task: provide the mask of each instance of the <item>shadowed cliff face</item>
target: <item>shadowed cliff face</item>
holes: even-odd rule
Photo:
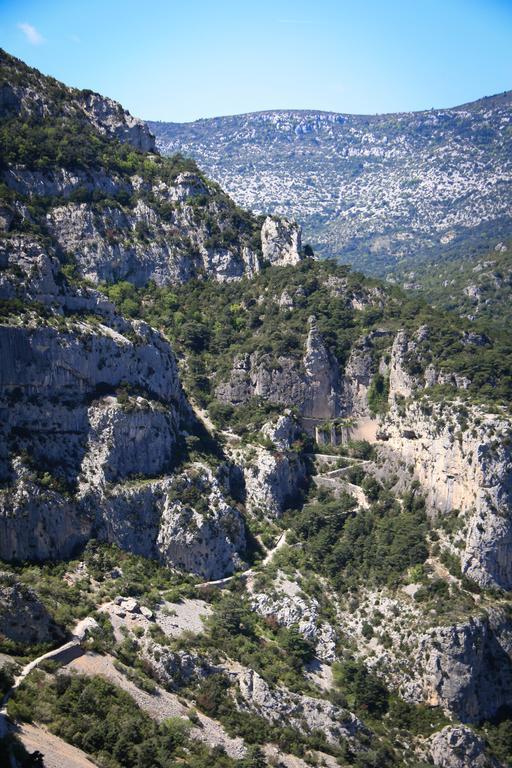
[[[172,352],[165,339],[143,322],[126,322],[102,296],[90,288],[74,289],[63,277],[56,259],[46,254],[36,242],[25,236],[12,239],[4,250],[1,295],[7,300],[24,295],[23,311],[4,317],[0,335],[3,363],[1,376],[2,430],[2,527],[1,548],[3,559],[35,559],[67,556],[103,525],[107,484],[121,482],[136,474],[154,476],[164,473],[173,464],[180,424],[187,410]]]
[[[2,356],[0,409],[2,414],[1,467],[3,487],[0,493],[0,556],[6,560],[38,560],[68,557],[93,536],[116,542],[128,550],[216,579],[240,566],[245,548],[244,525],[238,513],[225,502],[214,475],[208,472],[203,483],[215,495],[217,511],[211,519],[190,506],[186,510],[172,504],[173,468],[180,460],[183,439],[180,432],[194,421],[181,387],[175,359],[168,342],[144,321],[126,321],[100,293],[88,287],[73,287],[64,277],[58,261],[27,236],[18,236],[4,244],[0,295],[14,311],[4,316],[0,331],[0,347]],[[192,516],[197,535],[190,532]]]

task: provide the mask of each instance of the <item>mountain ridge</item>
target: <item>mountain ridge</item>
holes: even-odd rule
[[[241,204],[256,211],[265,210],[298,218],[305,231],[305,236],[323,256],[334,256],[368,273],[386,276],[397,270],[413,269],[416,262],[480,253],[509,237],[512,230],[511,205],[512,153],[511,90],[447,109],[377,115],[353,115],[333,112],[276,110],[207,119],[182,124],[149,122],[162,152],[179,151],[194,158]]]
[[[160,124],[178,126],[183,126],[212,121],[276,113],[277,114],[314,114],[361,118],[384,118],[396,115],[410,115],[425,114],[438,111],[457,111],[490,102],[512,101],[512,89],[481,97],[477,99],[454,106],[390,112],[373,113],[343,112],[334,110],[299,108],[275,108],[236,113],[229,113],[197,118],[193,120],[180,121],[166,120],[145,120],[148,126]]]

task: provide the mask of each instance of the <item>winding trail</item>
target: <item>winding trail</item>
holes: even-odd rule
[[[346,491],[355,497],[360,507],[366,510],[369,506],[368,501],[364,492],[361,487],[343,479],[345,475],[349,474],[352,469],[356,466],[361,468],[372,463],[370,460],[350,459],[353,463],[348,466],[334,469],[320,474],[315,475],[311,478],[317,487],[335,491]],[[325,455],[320,454],[316,454],[315,457],[325,457]]]
[[[44,661],[49,660],[58,661],[65,664],[80,656],[85,652],[81,644],[85,637],[88,630],[97,624],[92,617],[87,617],[77,622],[72,632],[72,638],[62,645],[43,654],[29,662],[23,667],[19,675],[15,677],[13,685],[5,694],[0,704],[0,716],[7,716],[7,704],[14,692],[21,684],[31,671],[36,668]]]
[[[236,578],[247,578],[257,574],[261,568],[269,564],[278,550],[279,551],[286,543],[286,536],[289,530],[282,532],[273,548],[267,552],[266,556],[261,562],[258,568],[250,568],[242,572],[237,572],[227,577],[211,581],[207,581],[196,585],[198,589],[203,587],[212,586],[222,586],[229,583]]]

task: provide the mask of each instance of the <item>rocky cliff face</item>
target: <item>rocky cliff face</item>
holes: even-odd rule
[[[126,280],[140,286],[153,279],[157,284],[179,283],[204,274],[220,281],[239,279],[245,274],[252,275],[260,270],[263,260],[256,234],[237,239],[236,234],[227,234],[231,221],[224,215],[225,201],[216,199],[217,195],[197,173],[178,174],[172,185],[161,183],[156,190],[139,178],[131,179],[126,189],[132,197],[149,194],[156,195],[157,203],[168,208],[163,218],[154,207],[140,197],[133,207],[106,206],[100,211],[86,203],[69,203],[57,206],[47,215],[47,226],[58,247],[75,258],[84,276],[95,282],[112,282]],[[281,264],[281,251],[289,252],[287,229],[295,230],[294,225],[281,221],[278,230],[268,234],[267,243],[272,252],[269,257],[272,263]],[[196,201],[207,207],[209,219],[222,223],[217,237],[212,235],[207,220],[197,216]],[[297,250],[294,255],[298,261],[302,256]]]
[[[171,502],[174,482],[169,474],[176,459],[181,428],[191,418],[180,384],[174,356],[167,342],[144,322],[126,322],[101,295],[89,288],[74,289],[61,274],[59,264],[28,237],[11,239],[2,250],[3,263],[1,297],[9,302],[24,296],[25,313],[5,316],[0,331],[0,345],[4,362],[1,375],[2,448],[1,467],[4,485],[1,491],[0,544],[1,557],[7,560],[40,559],[68,556],[93,535],[118,543],[125,548],[210,577],[221,576],[242,564],[238,553],[245,549],[244,527],[237,511],[225,503],[214,477],[206,474],[213,514],[207,520],[191,508]]]
[[[420,639],[417,663],[421,670],[423,695],[431,705],[442,707],[463,722],[475,723],[494,717],[500,710],[504,711],[512,705],[512,626],[509,619],[500,611],[483,618],[477,617],[463,624],[434,628]]]
[[[79,274],[96,283],[126,280],[140,287],[152,280],[159,284],[178,283],[205,275],[223,282],[258,273],[264,263],[279,264],[297,263],[303,257],[298,226],[282,219],[255,217],[237,208],[218,186],[208,181],[193,162],[178,158],[167,162],[155,153],[154,138],[145,124],[134,118],[117,103],[92,92],[70,89],[1,51],[0,64],[4,78],[0,117],[3,122],[6,149],[0,175],[3,186],[0,202],[2,229],[8,233],[35,229],[50,240],[57,254],[76,264]],[[32,141],[40,145],[40,158],[30,149]]]
[[[464,513],[467,521],[467,529],[462,556],[463,572],[483,586],[495,585],[508,589],[512,587],[511,555],[512,531],[510,515],[512,485],[509,447],[511,425],[508,420],[476,408],[469,409],[460,403],[447,405],[425,401],[412,403],[403,411],[394,405],[384,421],[381,435],[386,438],[386,445],[412,466],[424,490],[431,508],[442,513],[457,509]]]
[[[0,556],[8,560],[67,557],[93,535],[113,541],[132,551],[214,578],[240,567],[245,546],[244,524],[239,514],[224,499],[215,477],[204,467],[205,492],[215,512],[205,516],[196,507],[169,501],[173,493],[172,473],[191,414],[182,391],[174,356],[165,338],[140,320],[126,321],[91,283],[128,280],[138,287],[152,280],[158,284],[183,282],[198,276],[226,281],[257,273],[265,262],[284,264],[302,259],[299,227],[278,219],[264,221],[238,210],[217,186],[207,181],[193,164],[179,159],[171,164],[154,154],[154,141],[146,126],[113,102],[91,92],[70,89],[2,52],[0,59],[4,80],[1,118],[7,149],[1,170],[3,239],[0,248],[0,299],[3,303],[0,348],[4,362],[0,376],[1,442],[0,450],[1,514]],[[19,137],[26,134],[39,141],[44,161],[33,156]],[[285,475],[281,467],[269,472]]]
[[[264,424],[260,432],[263,439],[273,446],[253,444],[246,448],[233,447],[230,452],[230,458],[242,473],[246,507],[253,513],[260,513],[269,518],[280,517],[286,507],[294,503],[307,480],[307,470],[303,457],[293,449],[293,444],[301,436],[301,431],[295,419],[288,414],[280,417],[275,421]]]
[[[241,556],[245,552],[246,544],[244,522],[238,510],[226,502],[217,480],[207,466],[193,465],[191,470],[182,475],[178,475],[174,480],[164,506],[157,543],[158,550],[163,560],[189,572],[199,573],[207,578],[215,579],[232,573],[245,565]]]
[[[389,412],[380,419],[378,442],[389,456],[409,465],[424,490],[429,508],[436,514],[460,510],[466,520],[464,545],[461,554],[463,572],[482,586],[498,586],[509,590],[512,585],[512,533],[510,511],[512,500],[510,449],[511,424],[506,414],[489,414],[483,408],[458,402],[434,402],[428,396],[433,385],[448,385],[464,392],[471,383],[466,376],[441,370],[425,361],[423,349],[429,338],[429,329],[423,326],[413,336],[401,330],[395,336],[387,331],[376,331],[359,339],[352,347],[343,372],[327,348],[312,317],[309,331],[301,359],[280,357],[274,362],[259,352],[237,357],[228,380],[217,385],[216,394],[219,399],[238,405],[256,397],[297,408],[304,426],[309,429],[323,421],[332,423],[339,416],[353,419],[350,434],[374,437],[375,426],[362,432],[357,426],[369,419],[368,428],[372,425],[368,394],[376,373],[389,383]],[[265,464],[263,454],[258,463],[261,472]],[[249,473],[249,487],[255,484]],[[382,346],[389,351],[383,355]]]
[[[309,322],[309,330],[301,360],[280,356],[275,362],[267,356],[258,352],[236,357],[231,374],[227,382],[222,382],[217,386],[216,394],[219,399],[234,404],[239,404],[256,397],[298,408],[303,418],[321,420],[336,417],[340,412],[340,398],[341,386],[339,366],[335,358],[327,349],[321,334],[318,330],[315,317],[310,317]]]
[[[453,727],[447,726],[429,739],[428,751],[433,764],[438,768],[486,768],[499,768],[499,762],[486,754],[485,742],[470,729],[465,727]]]
[[[271,688],[254,670],[246,670],[237,676],[243,709],[255,712],[270,722],[286,723],[304,733],[319,731],[324,735],[328,743],[336,744],[342,739],[352,739],[365,731],[363,724],[352,714],[328,702],[301,695],[294,694],[283,688]]]

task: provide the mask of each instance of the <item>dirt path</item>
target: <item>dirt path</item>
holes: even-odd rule
[[[280,536],[277,541],[275,545],[267,554],[260,565],[265,566],[270,563],[274,556],[286,543],[286,536],[288,531],[284,531]]]
[[[272,549],[268,551],[265,557],[257,568],[250,568],[245,571],[235,573],[230,576],[215,580],[201,583],[197,585],[198,588],[212,586],[222,586],[229,583],[236,578],[247,578],[255,575],[259,572],[260,568],[269,564],[278,550],[279,551],[286,543],[286,537],[288,530],[280,535],[276,543]]]
[[[178,696],[157,686],[155,695],[148,693],[140,689],[115,668],[112,657],[89,652],[65,665],[65,669],[86,675],[99,675],[107,679],[127,692],[143,711],[158,721],[162,721],[170,717],[178,717],[187,718],[189,713],[190,709],[179,701]],[[242,738],[230,738],[219,723],[199,712],[197,714],[200,726],[191,727],[190,738],[204,742],[211,747],[222,746],[230,757],[237,758],[242,758],[246,752]]]
[[[96,765],[84,752],[38,726],[30,724],[22,724],[15,732],[29,753],[39,750],[44,756],[44,762],[45,768],[96,768]]]
[[[196,417],[202,422],[204,426],[211,435],[217,434],[223,437],[228,443],[240,442],[241,437],[229,430],[222,430],[215,426],[207,412],[198,405],[193,399],[189,397],[189,402]]]
[[[20,673],[15,679],[12,687],[7,691],[2,700],[0,706],[0,715],[7,715],[7,704],[13,693],[21,684],[31,671],[37,667],[45,660],[50,660],[62,663],[66,663],[79,656],[84,652],[81,646],[81,642],[85,637],[88,630],[95,626],[97,626],[95,620],[90,617],[87,617],[77,622],[72,632],[72,639],[60,646],[32,660],[23,667]]]
[[[217,431],[215,426],[211,420],[207,412],[199,406],[197,402],[193,399],[189,397],[189,402],[196,417],[201,421],[208,431],[212,434]]]

